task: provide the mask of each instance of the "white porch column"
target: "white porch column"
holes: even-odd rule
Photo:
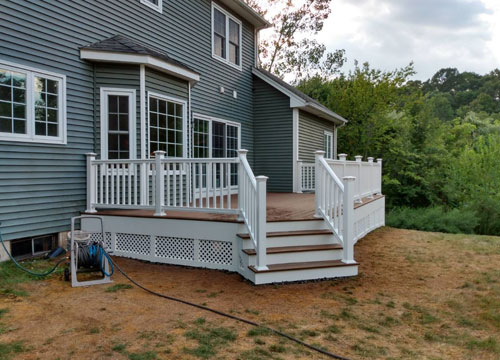
[[[264,176],[256,176],[257,190],[257,216],[258,220],[257,231],[257,262],[256,264],[257,270],[267,270],[267,231],[266,233],[267,228],[266,224],[267,220],[267,183],[268,177]]]
[[[318,218],[322,218],[320,211],[321,198],[324,192],[324,185],[321,180],[320,162],[324,157],[326,151],[316,151],[315,154],[315,212],[314,217]]]
[[[96,213],[95,207],[96,199],[96,170],[93,164],[94,160],[95,162],[96,154],[94,153],[86,153],[87,181],[87,196],[86,213]]]
[[[164,195],[165,190],[164,185],[164,174],[162,160],[164,159],[165,151],[154,151],[155,157],[155,211],[154,216],[164,216],[167,214],[163,210],[165,196]]]
[[[342,261],[347,264],[351,263],[355,263],[354,256],[354,189],[355,177],[347,176],[343,178],[344,189],[343,208],[343,257]]]

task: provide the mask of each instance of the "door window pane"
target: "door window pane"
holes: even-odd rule
[[[209,158],[209,121],[195,118],[194,122],[193,139],[193,156],[196,158]]]
[[[26,121],[27,121],[26,100],[26,75],[10,71],[0,69],[0,132],[3,133],[26,134],[27,130]]]

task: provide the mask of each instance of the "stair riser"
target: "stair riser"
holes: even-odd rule
[[[312,220],[310,221],[296,221],[274,222],[268,222],[267,224],[266,231],[269,232],[294,231],[309,230],[320,230],[327,229],[326,223],[322,220]]]
[[[328,235],[320,235],[298,236],[289,236],[271,237],[267,238],[267,246],[270,247],[295,246],[319,245],[332,244],[338,243],[334,238],[332,234]],[[253,242],[246,238],[243,242],[243,249],[253,249]]]
[[[320,250],[318,251],[292,252],[288,253],[271,254],[267,254],[267,264],[278,264],[298,262],[318,261],[337,260],[342,259],[342,250]],[[256,265],[257,257],[256,255],[247,255],[249,265]]]
[[[274,283],[287,282],[322,279],[356,276],[358,273],[358,265],[352,265],[350,266],[324,268],[314,269],[283,271],[278,272],[260,273],[254,274],[254,283],[257,285]]]

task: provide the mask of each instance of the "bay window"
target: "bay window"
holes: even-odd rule
[[[65,76],[23,66],[0,61],[0,140],[66,144],[65,87]]]

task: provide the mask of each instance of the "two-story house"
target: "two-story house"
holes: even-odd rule
[[[237,271],[255,283],[286,281],[353,275],[358,272],[352,249],[357,239],[384,223],[384,198],[380,195],[381,162],[347,161],[344,155],[337,156],[336,133],[346,120],[258,66],[258,32],[271,25],[242,0],[84,0],[68,1],[6,0],[0,2],[0,163],[0,231],[14,256],[32,256],[52,249],[69,228],[71,218],[84,212],[97,213],[105,218],[107,244],[116,255],[153,261]],[[6,259],[0,248],[0,260]]]

